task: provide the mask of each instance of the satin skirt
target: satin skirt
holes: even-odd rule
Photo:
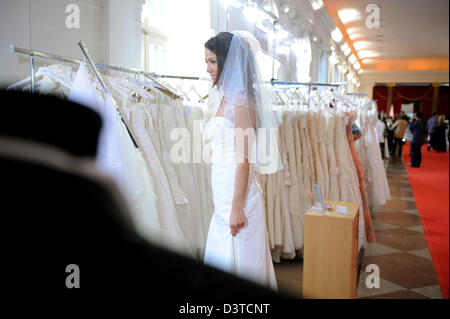
[[[230,163],[213,163],[211,173],[214,207],[214,212],[209,228],[204,259],[205,264],[236,275],[276,290],[277,286],[275,274],[270,251],[266,226],[264,200],[253,175],[249,173],[249,179],[244,210],[246,218],[246,226],[240,230],[236,236],[232,236],[230,226],[230,216],[234,191],[234,184],[236,164]]]

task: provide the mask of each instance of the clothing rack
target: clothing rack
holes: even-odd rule
[[[84,62],[81,60],[62,56],[34,50],[30,50],[14,46],[12,43],[10,46],[10,52],[13,53],[13,52],[25,54],[30,56],[31,89],[31,93],[35,93],[35,57],[47,59],[51,59],[74,64],[80,64]],[[105,95],[109,95],[125,126],[136,148],[138,148],[136,141],[133,136],[122,116],[122,115],[110,93],[110,92],[97,69],[97,67],[103,67],[100,65],[96,65],[93,61],[83,41],[81,41],[78,43],[83,53],[89,65],[99,82],[105,94]]]
[[[55,60],[73,64],[79,64],[83,62],[82,60],[76,59],[70,57],[66,57],[45,52],[21,48],[11,44],[10,47],[10,52],[13,53],[13,52],[25,54],[30,56],[30,62],[31,84],[31,92],[34,93],[35,91],[35,80],[34,76],[35,62],[35,57]],[[150,74],[141,70],[130,68],[126,68],[107,65],[99,64],[94,64],[98,68],[106,69],[110,70],[138,75],[141,75],[147,78],[174,96],[178,98],[182,97],[180,94],[174,91],[166,85],[162,83],[156,79]]]
[[[296,87],[308,86],[308,105],[310,105],[311,99],[310,92],[311,94],[311,88],[314,87],[320,86],[327,87],[333,87],[338,88],[341,86],[346,86],[347,82],[328,83],[324,83],[304,82],[297,82],[281,81],[277,81],[273,79],[269,82],[273,85],[271,86],[279,85],[283,85],[295,88]]]
[[[297,82],[279,81],[271,80],[270,82],[273,86],[276,85],[281,85],[298,86],[306,86],[310,87],[315,86],[337,87],[338,87],[347,83],[343,82],[339,83],[323,83],[303,82]]]
[[[347,95],[354,96],[368,96],[368,93],[362,92],[355,92],[353,93],[347,93]]]
[[[200,77],[187,76],[169,75],[163,75],[154,73],[150,73],[150,75],[156,78],[165,78],[178,79],[195,80],[209,80],[211,79]]]

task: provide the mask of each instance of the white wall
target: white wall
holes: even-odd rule
[[[0,85],[4,86],[29,76],[29,57],[22,54],[9,52],[9,45],[13,44],[19,47],[41,51],[81,59],[83,56],[78,44],[80,40],[84,41],[94,61],[98,63],[128,67],[140,67],[141,39],[140,11],[144,0],[38,0],[1,0],[0,5]],[[80,28],[66,28],[66,17],[70,14],[65,11],[67,4],[77,4],[80,9]],[[50,60],[44,60],[36,58],[36,66],[48,64]],[[62,63],[55,61],[51,61],[55,63]]]
[[[141,10],[145,0],[110,0],[105,3],[107,3],[105,12],[107,15],[108,30],[107,34],[108,42],[106,46],[108,51],[108,64],[110,65],[131,68],[140,68],[141,56]]]
[[[33,1],[29,0],[0,1],[0,70],[0,85],[6,85],[29,76],[29,58],[25,55],[9,52],[9,45],[13,44],[20,47],[77,58],[82,58],[82,53],[78,45],[78,41],[83,40],[96,62],[103,63],[107,62],[107,56],[104,44],[105,33],[104,16],[104,10],[105,0],[64,0],[60,1],[46,0]],[[80,29],[67,29],[65,22],[68,14],[65,10],[66,6],[72,3],[78,5],[80,9]],[[42,59],[36,59],[36,66],[42,65]]]

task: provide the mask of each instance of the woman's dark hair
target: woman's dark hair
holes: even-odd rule
[[[209,39],[205,44],[205,48],[216,54],[217,58],[218,69],[218,73],[214,82],[213,85],[217,85],[221,76],[230,45],[232,40],[233,34],[229,32],[220,32],[215,36]]]

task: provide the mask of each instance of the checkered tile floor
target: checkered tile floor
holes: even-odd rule
[[[390,186],[392,199],[382,207],[375,207],[371,210],[377,243],[369,243],[362,260],[357,297],[367,299],[381,298],[386,299],[441,299],[442,295],[427,246],[423,230],[408,180],[407,172],[401,159],[386,161],[386,169]],[[298,297],[302,296],[302,260],[282,260],[281,264],[275,264],[275,268],[279,289]],[[380,283],[379,288],[367,288],[366,279],[370,272],[366,273],[366,267],[371,264],[378,265],[380,272]]]

